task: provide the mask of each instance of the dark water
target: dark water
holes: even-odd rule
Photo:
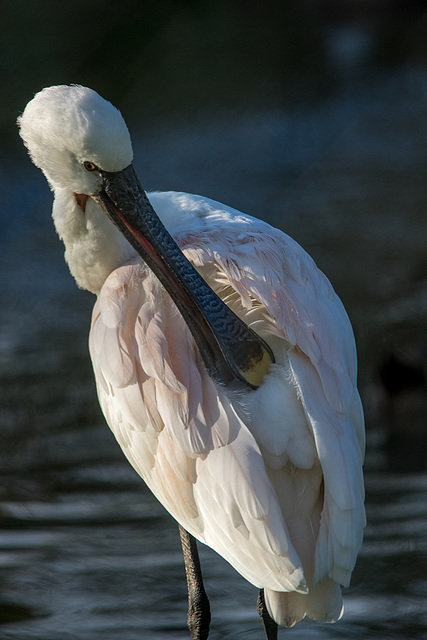
[[[427,73],[418,69],[382,72],[344,86],[312,105],[290,111],[276,110],[207,115],[191,125],[159,124],[155,131],[135,131],[136,166],[144,187],[203,193],[274,223],[303,244],[330,278],[349,309],[359,343],[361,389],[367,413],[368,445],[366,472],[368,524],[363,549],[345,598],[346,612],[338,625],[302,624],[282,637],[407,639],[427,637],[427,538],[426,391],[424,386],[427,261],[427,144]],[[77,290],[62,260],[62,249],[50,222],[51,196],[40,173],[23,162],[12,166],[5,164],[0,178],[3,198],[1,251],[0,380],[0,640],[122,639],[187,639],[184,571],[177,528],[123,458],[98,409],[86,343],[93,296]],[[200,551],[213,614],[211,639],[263,638],[255,607],[257,593],[219,557],[205,547]],[[399,367],[394,378],[398,391],[391,397],[381,383],[380,370],[391,354],[419,373],[411,387],[399,382]]]

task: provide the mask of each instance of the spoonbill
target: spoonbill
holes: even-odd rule
[[[35,165],[43,171],[54,193],[53,221],[65,248],[65,259],[78,285],[96,294],[89,343],[99,399],[105,418],[128,460],[180,526],[189,594],[188,625],[193,639],[208,638],[210,619],[209,602],[204,589],[195,540],[211,546],[259,590],[258,607],[268,640],[277,639],[278,624],[289,627],[306,617],[329,623],[342,617],[341,585],[348,586],[361,544],[365,523],[363,474],[364,432],[363,412],[356,384],[356,350],[349,318],[331,285],[306,252],[286,234],[261,221],[205,197],[176,192],[144,193],[132,165],[133,154],[129,132],[119,111],[90,88],[74,85],[47,87],[33,97],[18,120],[20,134]]]

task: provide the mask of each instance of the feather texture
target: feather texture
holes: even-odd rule
[[[190,533],[219,552],[250,582],[265,589],[267,607],[278,622],[290,626],[307,615],[319,620],[336,620],[343,612],[339,584],[347,585],[361,544],[365,522],[362,468],[364,443],[363,416],[356,386],[356,356],[352,330],[343,307],[325,276],[319,271],[310,257],[289,237],[266,224],[209,200],[185,194],[149,194],[153,205],[189,259],[220,297],[272,346],[276,361],[261,387],[244,395],[230,396],[209,378],[189,330],[169,297],[139,258],[134,258],[111,273],[103,286],[93,312],[90,346],[100,402],[108,422],[131,463],[165,507]]]

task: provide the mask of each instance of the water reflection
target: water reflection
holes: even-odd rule
[[[403,396],[387,389],[386,355],[423,342],[427,301],[425,259],[426,146],[427,76],[417,69],[381,75],[352,90],[345,87],[326,102],[292,112],[275,111],[217,116],[176,130],[161,126],[154,132],[141,131],[135,146],[141,180],[144,186],[198,191],[264,218],[286,230],[309,250],[333,281],[350,312],[356,330],[361,358],[361,381],[368,417],[367,497],[368,519],[365,541],[350,589],[346,591],[346,615],[337,626],[301,625],[287,633],[296,638],[365,638],[400,639],[425,637],[427,630],[427,478],[423,445],[414,433],[425,435],[425,387],[417,383]],[[2,390],[0,446],[0,638],[11,639],[63,640],[68,638],[130,640],[153,636],[161,640],[187,638],[184,570],[176,525],[156,502],[124,460],[98,410],[86,344],[93,297],[77,290],[62,259],[62,251],[49,221],[50,197],[41,177],[28,168],[28,179],[6,209],[17,213],[2,240],[2,312],[0,318],[0,381]],[[209,549],[201,549],[202,563],[213,612],[212,640],[263,637],[255,609],[257,592]],[[391,417],[401,440],[387,461],[385,444]],[[414,392],[421,408],[416,423]],[[403,444],[408,465],[401,466]],[[7,170],[0,179],[9,185]]]

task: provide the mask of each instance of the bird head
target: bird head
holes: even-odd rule
[[[20,134],[34,164],[42,170],[55,194],[53,217],[56,229],[65,246],[65,258],[78,285],[97,294],[109,274],[132,255],[133,251],[129,244],[106,216],[93,196],[99,193],[103,186],[102,170],[111,175],[119,174],[131,165],[133,154],[129,131],[119,111],[91,89],[76,85],[60,85],[43,89],[28,103],[23,113],[18,119]]]
[[[35,165],[42,170],[53,190],[64,189],[80,194],[92,195],[98,191],[101,185],[101,179],[99,173],[93,169],[98,167],[109,172],[117,172],[131,164],[133,155],[129,132],[121,114],[112,104],[102,98],[93,89],[75,85],[68,86],[62,85],[43,89],[31,100],[18,120],[21,136]]]

